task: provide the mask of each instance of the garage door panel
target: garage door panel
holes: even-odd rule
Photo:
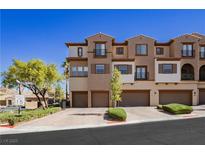
[[[199,105],[205,105],[205,89],[200,89],[199,92]]]
[[[167,104],[172,103],[176,103],[188,105],[192,105],[192,91],[179,91],[175,90],[177,91],[173,90],[175,91],[160,91],[159,94],[159,100],[160,104],[164,105]]]
[[[109,105],[109,92],[92,92],[92,107],[108,107]]]
[[[88,92],[72,92],[72,107],[80,107],[85,108],[83,107],[88,107]]]
[[[127,107],[142,106],[149,106],[150,102],[149,104],[150,100],[150,92],[148,91],[123,91],[122,94],[122,101],[119,105],[123,107]]]

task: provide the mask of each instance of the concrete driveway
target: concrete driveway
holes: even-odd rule
[[[205,106],[196,106],[195,105],[194,110],[191,114],[185,115],[171,115],[157,110],[156,107],[129,107],[123,108],[126,110],[128,119],[124,122],[114,121],[110,121],[105,114],[107,108],[70,108],[59,112],[49,116],[38,119],[23,123],[21,123],[14,128],[4,129],[5,128],[0,128],[0,134],[15,133],[38,131],[60,130],[65,129],[84,128],[91,127],[95,127],[115,125],[119,125],[135,123],[140,123],[158,121],[163,121],[181,119],[194,118],[201,117],[205,117]]]

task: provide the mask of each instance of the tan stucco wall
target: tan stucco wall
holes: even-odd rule
[[[128,58],[128,53],[127,46],[113,46],[112,49],[112,55],[114,59],[124,59]],[[125,54],[121,55],[116,54],[116,48],[118,47],[123,47],[124,49],[124,53]]]
[[[155,82],[151,81],[143,81],[139,82],[135,82],[132,86],[131,84],[127,84],[123,85],[123,90],[150,90],[150,104],[151,106],[155,106],[159,104],[159,90],[193,90],[193,95],[192,99],[193,105],[197,105],[198,103],[199,94],[198,89],[198,85],[195,83],[181,83],[177,84],[171,83],[167,84],[163,83],[159,84],[155,84]],[[204,87],[205,89],[205,84],[201,87]]]
[[[155,41],[152,39],[148,37],[142,36],[137,36],[139,37],[135,37],[128,40],[128,58],[130,58],[130,59],[135,57],[135,65],[145,65],[147,66],[147,70],[149,73],[149,80],[154,80],[154,59],[155,55],[154,54],[155,50],[154,43]],[[135,54],[135,50],[136,44],[147,44],[148,46],[148,56],[136,56]]]
[[[156,51],[155,40],[149,37],[141,35],[127,40],[128,45],[122,46],[125,48],[124,55],[116,55],[116,46],[112,46],[113,38],[109,36],[102,34],[98,34],[87,38],[88,45],[87,50],[88,61],[71,61],[71,66],[77,65],[80,66],[88,66],[88,78],[70,78],[70,98],[72,101],[72,91],[88,91],[88,107],[91,107],[91,91],[105,90],[109,90],[111,97],[110,85],[112,61],[112,58],[118,59],[131,59],[135,58],[135,65],[143,66],[147,66],[147,70],[149,73],[149,81],[135,81],[133,85],[129,84],[123,85],[123,89],[138,90],[150,90],[150,99],[151,105],[157,105],[159,101],[159,90],[193,90],[193,105],[197,105],[199,96],[198,88],[205,88],[205,82],[198,83],[199,77],[199,68],[205,64],[205,60],[199,60],[199,45],[205,44],[205,38],[199,41],[199,38],[188,35],[184,35],[173,39],[173,43],[169,46],[156,46],[164,48],[164,55],[160,56],[156,55]],[[180,62],[181,62],[181,67],[185,64],[189,64],[193,65],[195,73],[195,81],[181,81],[177,84],[171,83],[167,84],[155,84],[154,80],[155,76],[154,57],[169,57],[181,58],[182,42],[194,42],[195,58],[182,58]],[[106,58],[94,58],[93,55],[94,55],[93,51],[95,48],[95,42],[99,42],[106,42],[107,56]],[[110,68],[110,74],[91,74],[91,64],[109,64]],[[148,44],[148,56],[135,56],[135,44]],[[110,106],[111,104],[111,98],[110,100]]]
[[[113,38],[109,36],[102,34],[98,34],[87,38],[88,44],[88,82],[88,92],[89,90],[88,97],[89,97],[88,100],[89,107],[91,104],[91,96],[90,91],[97,90],[106,90],[110,91],[110,84],[111,74],[112,50],[112,44]],[[105,42],[106,46],[107,54],[107,56],[103,58],[95,58],[94,55],[95,43],[98,42]],[[109,66],[110,73],[108,74],[92,74],[91,71],[91,65],[93,64],[108,64]]]
[[[155,57],[161,57],[159,58],[163,57],[167,58],[170,57],[170,47],[168,46],[155,46],[154,51],[155,49],[154,53]],[[156,52],[156,48],[158,48],[159,47],[164,49],[164,54],[162,55],[157,55]]]

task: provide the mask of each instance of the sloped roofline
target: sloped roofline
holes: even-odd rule
[[[201,39],[201,37],[191,34],[186,34],[188,33],[184,34],[183,34],[176,37],[171,40],[174,40],[181,37],[186,36],[191,36],[196,38]]]
[[[89,35],[91,36],[86,37],[86,40],[91,37],[98,35],[104,35],[112,38],[113,40],[114,38],[114,37],[110,35],[103,33],[100,32],[93,35]]]
[[[149,36],[142,34],[138,34],[140,35],[136,35],[125,40],[129,41],[128,40],[136,38],[141,36],[144,37],[151,38],[149,39],[155,40],[155,39]]]

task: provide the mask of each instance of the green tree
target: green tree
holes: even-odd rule
[[[121,101],[121,96],[122,92],[121,88],[122,90],[121,85],[122,87],[121,78],[121,74],[119,70],[115,68],[113,72],[112,78],[111,81],[111,88],[112,92],[111,97],[113,105],[113,107],[117,107],[116,106],[119,101]]]
[[[64,77],[66,85],[66,90],[65,88],[66,94],[66,101],[68,101],[68,84],[69,74],[70,66],[67,60],[65,60],[62,65],[62,66],[64,69]]]
[[[32,59],[31,61],[25,62],[18,60],[13,60],[13,61],[12,65],[8,68],[8,70],[2,73],[3,80],[2,83],[5,86],[13,87],[17,87],[20,84],[32,91],[34,95],[38,98],[38,100],[42,105],[44,109],[48,107],[48,105],[45,97],[48,90],[58,82],[62,79],[60,74],[59,74],[55,65],[53,64],[45,64],[42,60],[36,59]]]
[[[64,91],[60,85],[61,84],[57,84],[57,86],[55,88],[55,100],[62,101],[64,98]]]

